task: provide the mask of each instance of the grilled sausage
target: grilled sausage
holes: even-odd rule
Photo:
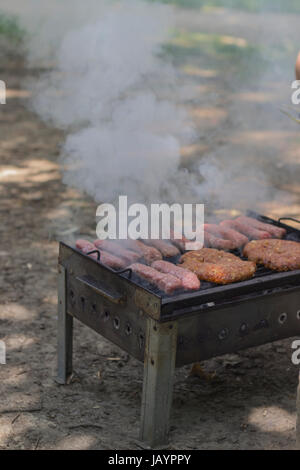
[[[179,235],[172,230],[170,232],[170,240],[174,246],[175,245],[182,253],[186,250],[186,244],[191,242],[183,235]]]
[[[138,240],[129,239],[122,241],[122,245],[124,241],[124,247],[128,248],[128,249],[137,253],[142,257],[147,264],[151,264],[153,262],[157,260],[161,260],[162,259],[162,255],[161,254],[156,248],[152,247],[146,245],[140,241]]]
[[[113,269],[122,269],[124,268],[129,264],[123,259],[115,256],[102,250],[101,249],[100,255],[101,253],[100,261],[101,263],[110,267]],[[77,248],[81,251],[86,254],[91,251],[96,250],[97,248],[94,244],[88,241],[83,239],[80,239],[76,241],[76,248]],[[95,253],[88,256],[95,258],[93,259],[98,259],[97,254]]]
[[[231,228],[238,231],[239,232],[252,239],[263,239],[272,238],[270,233],[266,231],[259,230],[248,224],[244,222],[239,221],[237,219],[233,220],[227,220],[223,221],[220,225],[225,227],[226,228]]]
[[[75,244],[76,248],[86,254],[87,253],[96,249],[95,245],[91,242],[87,240],[83,239],[78,239]]]
[[[108,240],[97,240],[93,243],[97,248],[102,249],[111,253],[119,256],[123,259],[129,264],[129,263],[133,263],[137,261],[141,258],[141,256],[135,252],[128,250],[124,248],[118,243],[114,241]]]
[[[176,256],[180,254],[180,251],[175,246],[168,242],[163,240],[149,239],[142,240],[146,245],[154,247],[159,250],[163,257],[169,258],[170,257]]]
[[[227,240],[217,237],[214,235],[210,233],[205,230],[204,233],[204,241],[205,247],[209,247],[219,249],[227,250],[231,250],[235,249],[235,245],[231,240]]]
[[[218,238],[229,240],[232,244],[232,248],[228,248],[231,249],[235,249],[245,245],[249,240],[247,237],[240,233],[235,230],[226,228],[219,225],[213,224],[205,224],[204,227],[205,231],[206,231],[211,234]],[[221,244],[219,243],[220,248],[222,248]],[[219,246],[215,246],[216,249]]]
[[[186,290],[198,290],[200,287],[200,282],[196,275],[190,271],[175,265],[166,261],[155,261],[152,265],[152,267],[163,273],[172,275],[179,279],[182,283],[182,287]]]
[[[233,228],[232,224],[226,222],[232,222],[230,221],[224,220],[226,221],[219,222],[221,223],[217,226],[220,233],[223,238],[230,240],[234,243],[236,248],[243,247],[246,243],[250,242],[249,241],[248,237]]]
[[[228,240],[231,242],[231,248],[228,248],[229,244],[225,243],[221,242],[217,241],[218,246],[215,246],[215,248],[222,247],[222,243],[223,243],[225,249],[233,249],[241,247],[249,241],[248,238],[243,235],[235,230],[231,229],[227,229],[219,225],[215,224],[204,224],[204,230],[210,234],[215,236],[217,239]],[[213,240],[213,244],[217,243]]]
[[[173,294],[175,290],[179,289],[183,286],[180,280],[174,276],[170,274],[164,274],[151,267],[138,263],[133,263],[130,267],[137,275],[159,288],[161,290],[168,294]]]
[[[239,248],[243,246],[249,242],[249,241],[248,237],[233,229],[227,228],[220,226],[219,225],[219,229],[222,236],[227,239],[232,241],[235,245],[236,248]]]
[[[237,220],[243,222],[243,223],[247,223],[257,229],[264,231],[264,230],[270,233],[273,237],[278,238],[282,238],[286,235],[286,231],[285,229],[281,227],[277,227],[271,224],[264,223],[256,219],[251,217],[242,216],[237,218]]]
[[[221,238],[222,236],[221,237],[220,227],[218,225],[214,224],[204,224],[204,231],[205,231],[215,236],[216,237]]]

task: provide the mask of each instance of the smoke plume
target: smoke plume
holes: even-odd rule
[[[2,0],[1,8],[18,15],[22,25],[28,32],[26,46],[29,65],[45,66],[45,71],[32,86],[32,107],[44,120],[65,131],[66,137],[61,150],[61,159],[64,181],[90,195],[96,202],[113,201],[121,194],[127,195],[131,201],[146,202],[206,202],[211,207],[256,207],[258,203],[279,194],[272,184],[272,171],[277,174],[276,165],[282,163],[282,151],[275,155],[273,146],[261,157],[257,148],[252,150],[250,141],[246,154],[241,144],[231,143],[221,125],[216,131],[220,139],[227,143],[211,148],[189,171],[181,167],[181,147],[196,139],[205,138],[200,128],[197,136],[190,117],[182,103],[186,100],[185,78],[173,65],[164,50],[164,45],[170,38],[177,18],[171,6],[137,0],[106,1],[102,0],[43,0],[27,0],[25,4],[16,0]],[[240,101],[232,92],[231,105],[225,109],[229,116],[227,124],[233,132],[251,135],[251,130],[273,130],[290,127],[280,114],[278,107]],[[272,84],[272,80],[284,77],[289,93],[289,80],[293,78],[293,67],[282,68],[269,60],[264,74],[254,76],[255,92],[268,92],[268,83]],[[261,38],[255,38],[262,43],[277,42],[281,30],[283,38],[287,36],[289,23],[281,17],[275,32],[265,22],[265,16],[261,15],[256,18],[261,22]],[[237,20],[243,20],[243,13],[234,13],[235,22],[233,32],[232,11],[224,15],[224,26],[228,33],[244,34]],[[197,27],[205,29],[206,17],[201,24],[201,13],[197,10],[194,20]],[[255,70],[257,66],[257,58],[250,55],[244,61]],[[206,106],[206,96],[198,98],[199,107]],[[188,97],[191,104],[194,98],[193,93]]]
[[[163,52],[162,45],[169,39],[174,22],[172,6],[148,3],[138,0],[125,0],[109,3],[96,1],[73,1],[61,6],[55,4],[40,18],[23,18],[24,25],[32,31],[28,46],[30,63],[42,61],[54,64],[52,70],[43,74],[33,89],[33,108],[45,120],[66,131],[67,136],[62,148],[61,159],[64,169],[64,182],[86,192],[98,202],[112,201],[120,194],[128,195],[129,199],[141,202],[171,201],[193,197],[193,177],[180,168],[180,149],[182,144],[190,141],[193,136],[193,130],[187,112],[175,103],[180,91],[177,82],[177,73]],[[33,5],[30,11],[35,11]]]

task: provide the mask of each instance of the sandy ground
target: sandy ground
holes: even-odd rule
[[[0,339],[5,341],[7,349],[7,365],[0,365],[0,449],[139,449],[138,436],[142,382],[142,365],[80,324],[75,324],[74,363],[77,377],[69,386],[58,386],[54,380],[56,369],[56,327],[57,231],[76,225],[83,233],[92,233],[94,229],[95,204],[87,197],[62,184],[58,157],[63,135],[40,121],[27,107],[29,98],[23,87],[25,78],[35,79],[37,71],[25,69],[18,58],[8,55],[1,61],[0,76],[9,85],[7,106],[0,106],[0,209],[1,215],[0,236]],[[212,381],[190,376],[189,366],[176,371],[170,436],[172,449],[293,449],[294,445],[297,368],[291,364],[291,339],[204,362],[205,371],[217,373]],[[268,179],[276,188],[267,199],[258,204],[260,210],[273,216],[300,215],[299,156],[299,139],[298,128],[282,117],[270,119],[274,102],[286,102],[289,92],[289,83],[268,83],[265,89],[233,89],[230,77],[221,77],[199,59],[186,72],[191,85],[199,87],[199,100],[191,106],[200,135],[199,145],[183,150],[185,163],[192,164],[204,155],[213,153],[223,159],[241,156],[263,169],[269,168]],[[210,14],[200,21],[208,28],[208,22],[216,24],[219,31],[227,33],[229,19]],[[245,13],[238,18],[239,33],[254,34],[253,21]],[[200,26],[190,11],[181,15],[182,27],[194,30]]]

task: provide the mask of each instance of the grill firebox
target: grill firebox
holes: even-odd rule
[[[72,339],[73,317],[77,319],[117,345],[137,359],[144,362],[144,375],[140,439],[151,446],[166,444],[168,437],[169,419],[172,397],[172,383],[175,368],[191,363],[300,334],[300,270],[282,273],[277,273],[261,268],[253,279],[225,286],[203,283],[199,291],[169,296],[163,296],[141,283],[127,271],[118,273],[64,243],[60,243],[59,259],[58,340],[58,381],[63,384],[67,383],[68,377],[72,372]],[[300,231],[271,219],[255,214],[258,219],[287,229],[287,238],[300,241]]]

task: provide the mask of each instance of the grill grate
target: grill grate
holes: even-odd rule
[[[300,284],[300,270],[284,272],[275,272],[262,266],[258,266],[255,274],[251,279],[226,285],[220,285],[205,281],[201,281],[201,288],[197,291],[189,292],[179,291],[175,292],[171,295],[166,294],[148,282],[127,269],[118,272],[103,265],[100,265],[103,269],[112,273],[122,282],[128,282],[137,288],[142,289],[150,294],[159,298],[167,316],[169,311],[179,308],[202,304],[226,302],[230,299],[234,299],[247,295],[252,297],[254,293],[261,295],[263,293],[272,290],[284,289]],[[288,231],[285,239],[300,242],[300,231],[290,226],[248,210],[247,215],[256,218],[260,221],[284,228]],[[81,256],[90,260],[94,263],[99,266],[99,263],[76,249],[71,248]],[[242,250],[233,250],[232,253],[245,260],[242,254]],[[167,260],[176,264],[179,260],[180,256],[178,256]]]
[[[251,211],[247,211],[247,215],[266,223],[270,223],[279,227],[283,227],[287,230],[287,234],[284,239],[294,241],[300,242],[300,231],[292,227],[282,224],[282,223]],[[175,292],[170,296],[166,294],[146,281],[143,280],[138,276],[133,273],[131,279],[134,283],[151,291],[155,294],[164,299],[171,299],[183,292]],[[189,294],[185,293],[186,296],[198,294],[211,290],[224,287],[214,283],[205,281],[201,281],[201,286],[199,290],[192,293],[194,294]],[[277,276],[281,274],[273,271],[262,266],[258,266],[255,274],[252,279],[256,279],[263,278],[270,275]],[[230,252],[244,260],[248,259],[242,255],[242,250],[233,250]],[[180,256],[167,259],[166,260],[175,264],[179,262]],[[236,285],[243,284],[240,282],[234,284]],[[258,285],[256,290],[260,290]],[[244,285],[247,281],[243,281]]]

